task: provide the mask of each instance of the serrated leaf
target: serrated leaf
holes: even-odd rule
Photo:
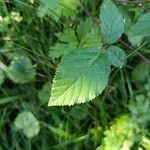
[[[110,70],[110,66],[108,58],[106,54],[99,52],[101,51],[97,48],[86,48],[84,49],[76,50],[62,58],[62,60],[57,69],[55,79],[54,77],[53,84],[51,93],[51,97],[48,105],[50,106],[67,105],[74,105],[74,104],[87,102],[93,99],[99,94],[103,91],[107,84]]]
[[[32,113],[28,111],[24,111],[19,114],[18,115],[15,120],[14,123],[15,127],[22,130],[25,135],[29,138],[31,138],[35,136],[39,133],[40,128],[39,123],[38,121]]]
[[[101,30],[101,34],[102,32],[103,39],[107,44],[111,44],[117,41],[121,36],[124,31],[123,19],[122,16],[117,7],[111,0],[104,0],[104,2],[102,4],[100,12]]]
[[[56,21],[62,16],[69,17],[75,17],[79,3],[79,1],[77,0],[40,0],[41,3],[38,8],[38,16],[40,17],[44,17],[45,15],[49,15],[53,17]]]
[[[21,55],[14,57],[14,58],[11,62],[10,67],[9,65],[8,71],[7,73],[10,79],[17,83],[25,83],[29,82],[33,80],[35,76],[35,71],[32,64],[30,59],[26,56],[22,56]]]
[[[112,46],[108,48],[107,53],[109,60],[109,61],[112,65],[116,67],[120,67],[120,68],[124,66],[126,62],[126,55],[124,51],[120,48],[116,46]]]

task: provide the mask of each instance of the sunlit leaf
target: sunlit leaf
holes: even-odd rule
[[[108,58],[106,54],[105,53],[101,53],[99,49],[97,48],[86,48],[84,49],[76,50],[62,58],[62,60],[57,69],[55,79],[54,77],[53,83],[50,101],[49,102],[49,106],[66,105],[72,105],[74,104],[87,102],[93,99],[99,94],[103,91],[107,84],[110,70],[110,66]]]

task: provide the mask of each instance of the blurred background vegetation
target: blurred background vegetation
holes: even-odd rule
[[[123,0],[114,1],[117,5],[125,19],[125,33],[120,40],[116,44],[123,48],[128,56],[126,66],[122,68],[112,68],[111,75],[109,79],[109,84],[103,93],[91,102],[84,104],[67,107],[47,107],[48,102],[50,95],[50,90],[57,65],[60,61],[60,57],[77,47],[87,47],[99,44],[97,40],[100,36],[97,25],[99,22],[99,11],[102,0],[86,0],[82,1],[74,0],[63,0],[62,4],[57,5],[59,0],[4,0],[0,0],[0,150],[48,150],[53,149],[68,150],[72,149],[77,150],[83,149],[92,150],[97,148],[101,150],[150,150],[150,61],[148,57],[150,53],[150,21],[147,25],[147,30],[144,35],[133,36],[130,29],[137,21],[140,16],[150,11],[150,3],[148,0],[138,1],[121,1]]]

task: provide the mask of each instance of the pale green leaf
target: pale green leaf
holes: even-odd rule
[[[110,147],[113,150],[130,150],[134,142],[135,137],[134,130],[137,129],[137,124],[133,122],[132,121],[127,115],[125,115],[116,119],[112,124],[109,130],[107,130],[104,132],[105,136],[102,141],[102,142],[101,146],[96,149],[99,150],[110,150]]]
[[[68,105],[72,105],[74,104],[87,102],[93,99],[99,94],[103,91],[107,84],[110,70],[110,66],[108,58],[106,54],[99,52],[101,51],[97,48],[84,48],[86,49],[82,49],[76,50],[62,58],[62,60],[57,69],[55,79],[54,77],[53,83],[50,101],[49,102],[49,106]]]
[[[117,7],[111,0],[104,0],[104,2],[102,4],[100,12],[100,19],[101,23],[100,28],[101,26],[101,31],[103,38],[103,39],[107,44],[111,44],[117,41],[121,36],[124,31],[124,27],[123,20],[122,16]]]
[[[120,67],[120,68],[124,66],[126,62],[126,55],[124,51],[120,48],[116,46],[112,46],[108,48],[107,53],[109,60],[112,65],[116,67]]]
[[[14,57],[14,58],[11,62],[10,67],[9,65],[8,71],[7,73],[10,79],[17,83],[25,83],[29,82],[33,80],[35,76],[35,71],[32,64],[30,59],[26,56],[22,56],[21,55]]]
[[[15,127],[22,130],[25,135],[29,138],[31,138],[35,136],[39,133],[40,127],[39,122],[31,112],[27,111],[24,111],[20,113],[16,118],[14,122]]]

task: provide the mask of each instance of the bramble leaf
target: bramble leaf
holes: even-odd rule
[[[116,46],[112,46],[108,48],[107,53],[109,60],[112,65],[116,67],[123,67],[125,65],[126,61],[126,55],[124,51],[120,48]]]
[[[107,44],[111,44],[117,41],[121,36],[124,31],[123,19],[121,14],[115,4],[110,0],[104,0],[104,2],[102,4],[100,12],[101,30],[102,35],[103,39]]]
[[[74,105],[74,104],[87,102],[93,99],[104,90],[107,84],[110,70],[110,66],[108,58],[106,54],[105,53],[101,53],[99,49],[97,48],[86,48],[82,49],[76,50],[69,54],[63,57],[62,60],[57,69],[55,79],[54,77],[51,95],[51,97],[48,105],[51,106],[69,105]]]

